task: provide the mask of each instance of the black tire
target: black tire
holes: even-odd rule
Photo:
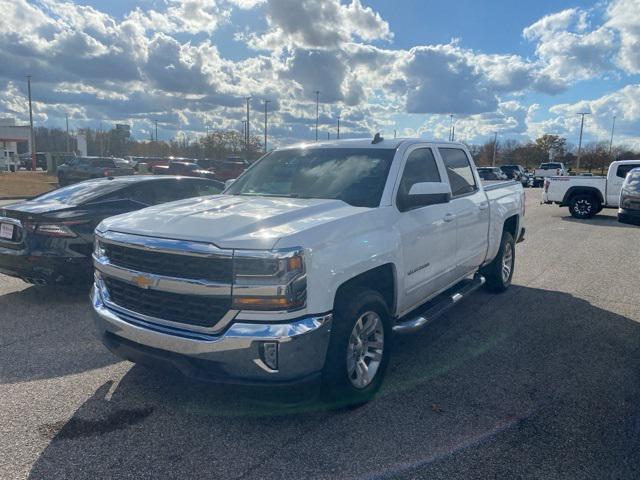
[[[601,209],[600,201],[594,196],[590,194],[579,194],[572,197],[569,202],[569,211],[574,218],[581,219],[587,219],[592,217],[598,213]]]
[[[512,279],[515,266],[515,242],[513,236],[508,232],[503,232],[500,246],[497,255],[491,263],[481,269],[482,274],[486,280],[486,288],[490,291],[496,293],[504,292],[511,284]],[[503,264],[505,257],[510,251],[510,269],[507,276],[503,274]]]
[[[364,404],[373,398],[381,386],[389,360],[392,334],[390,313],[383,297],[378,292],[364,288],[355,288],[342,292],[336,302],[330,340],[322,376],[322,399],[333,408],[353,407]],[[350,340],[357,321],[368,312],[376,313],[381,323],[383,335],[381,358],[371,381],[364,387],[356,387],[348,372],[347,363],[348,350],[352,347]],[[352,356],[358,355],[352,351]],[[374,359],[370,359],[369,366]]]

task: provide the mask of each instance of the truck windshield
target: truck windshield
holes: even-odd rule
[[[299,198],[338,199],[354,206],[375,207],[379,205],[390,167],[396,150],[391,149],[325,148],[303,148],[277,151],[264,157],[229,187],[225,193],[236,195],[248,195]]]

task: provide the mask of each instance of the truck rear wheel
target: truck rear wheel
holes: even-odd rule
[[[505,291],[511,284],[513,274],[515,265],[515,242],[513,236],[508,232],[503,232],[500,246],[497,254],[492,262],[480,271],[486,277],[486,288],[492,292],[497,293]]]
[[[358,288],[342,293],[336,302],[330,340],[323,375],[323,383],[322,396],[324,401],[335,407],[355,406],[370,401],[375,395],[381,386],[390,355],[391,325],[390,315],[383,297],[378,292],[364,288]]]
[[[588,194],[574,195],[569,202],[569,209],[571,214],[574,218],[583,219],[591,218],[592,217],[601,210],[599,200],[592,195]]]

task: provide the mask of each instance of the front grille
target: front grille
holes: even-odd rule
[[[111,264],[138,271],[148,273],[172,277],[199,280],[205,280],[220,283],[230,284],[232,280],[232,258],[227,256],[203,257],[150,251],[105,243],[104,248],[108,259]]]
[[[111,301],[119,306],[138,313],[182,324],[201,327],[213,327],[227,312],[232,304],[230,296],[220,297],[178,294],[148,289],[143,289],[131,284],[111,278],[105,278],[104,281]]]

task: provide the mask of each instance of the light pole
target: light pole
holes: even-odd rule
[[[495,167],[496,152],[497,146],[497,132],[494,132],[494,141],[492,159],[492,166]]]
[[[398,138],[397,137],[397,131],[398,130],[394,129],[394,139]]]
[[[246,143],[247,137],[247,121],[245,120],[240,121],[242,122],[243,135],[244,139],[245,149],[247,148],[247,141]]]
[[[315,137],[316,143],[318,140],[318,134],[319,114],[319,95],[320,91],[316,90],[315,92],[316,96],[316,122]]]
[[[337,119],[337,138],[339,141],[340,137],[340,114],[338,114]]]
[[[69,127],[69,120],[68,113],[65,113],[66,125],[66,152],[69,153],[70,153],[70,146]]]
[[[268,104],[272,101],[264,99],[264,151],[266,154],[267,150],[267,108]]]
[[[27,74],[28,90],[29,116],[30,122],[30,132],[31,146],[32,166],[32,170],[35,171],[36,169],[36,155],[35,134],[33,126],[32,102],[31,91],[31,80],[32,76]]]
[[[246,152],[248,153],[249,149],[250,133],[250,126],[249,122],[250,112],[250,101],[252,97],[253,96],[247,96],[246,98],[245,96],[246,104],[246,137],[245,141],[246,145]]]
[[[611,157],[612,149],[612,145],[614,133],[616,118],[616,117],[614,114],[613,120],[611,132],[610,142],[609,149],[609,157]]]
[[[578,115],[581,115],[581,123],[579,139],[578,155],[577,156],[576,170],[579,170],[580,166],[581,154],[582,139],[583,135],[584,119],[585,115],[587,115],[591,113],[589,112],[579,112]]]
[[[450,124],[449,137],[449,141],[453,141],[453,119],[454,115],[452,114],[450,114]]]

